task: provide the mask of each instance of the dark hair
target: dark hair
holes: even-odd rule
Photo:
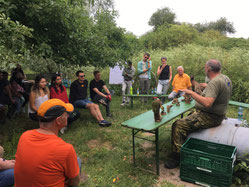
[[[96,69],[93,73],[95,77],[98,73],[99,73],[101,72],[97,70]]]
[[[146,55],[146,56],[150,57],[150,54],[149,53],[145,53],[144,56]]]
[[[31,91],[34,91],[37,95],[41,95],[39,93],[39,84],[41,80],[41,79],[45,79],[46,80],[45,76],[43,75],[37,75],[35,78],[35,82],[31,89]],[[48,93],[48,89],[46,88],[47,87],[43,88],[44,93],[47,94]]]
[[[56,81],[57,77],[61,77],[61,75],[59,74],[53,74],[51,78],[51,84],[50,89],[53,88],[54,88],[55,92],[58,93],[57,86],[56,88],[55,79]],[[61,94],[64,90],[64,88],[62,84],[59,85],[61,92]]]
[[[161,57],[161,62],[164,58],[167,62],[167,57]]]
[[[128,65],[132,65],[132,61],[129,60],[127,61]]]
[[[79,73],[85,73],[81,70],[78,70],[76,73],[77,78],[79,75]]]

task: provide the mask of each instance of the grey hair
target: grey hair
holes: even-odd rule
[[[206,62],[206,66],[210,68],[211,71],[217,73],[221,71],[222,66],[220,61],[215,59],[211,59]]]
[[[177,70],[181,68],[184,72],[184,70],[183,66],[179,66],[178,65]]]
[[[167,62],[167,57],[161,57],[161,62],[164,58]]]

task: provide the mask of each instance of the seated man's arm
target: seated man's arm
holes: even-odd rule
[[[104,85],[103,87],[106,93],[109,95],[110,93],[109,89],[105,86],[107,85]]]
[[[75,178],[69,179],[68,178],[67,184],[70,186],[78,186],[78,185],[80,181],[80,174],[78,174]]]
[[[184,90],[180,90],[191,95],[196,101],[197,102],[204,106],[208,108],[212,106],[215,100],[215,98],[209,97],[204,97],[192,91],[187,89],[182,89]]]
[[[99,95],[103,96],[103,97],[107,98],[107,96],[101,92],[96,88],[93,88],[93,92],[94,91]]]

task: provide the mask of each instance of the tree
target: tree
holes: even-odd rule
[[[220,32],[220,33],[226,35],[224,34],[231,33],[229,34],[233,33],[237,32],[236,31],[232,23],[228,21],[227,20],[225,17],[222,17],[216,21],[212,22],[204,23],[205,24],[198,23],[193,26],[200,32],[203,32],[209,30],[216,30]]]
[[[160,26],[164,25],[175,24],[175,20],[176,16],[175,13],[172,12],[170,8],[166,7],[165,8],[159,9],[154,13],[153,14],[150,19],[148,23],[149,25],[154,27],[154,31],[155,30]]]

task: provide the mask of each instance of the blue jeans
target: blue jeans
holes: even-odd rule
[[[2,187],[6,187],[13,186],[14,184],[14,169],[8,169],[0,171],[0,186]]]
[[[89,104],[94,103],[87,99],[83,99],[81,100],[76,100],[73,104],[75,108],[82,108],[86,109],[87,104]]]

